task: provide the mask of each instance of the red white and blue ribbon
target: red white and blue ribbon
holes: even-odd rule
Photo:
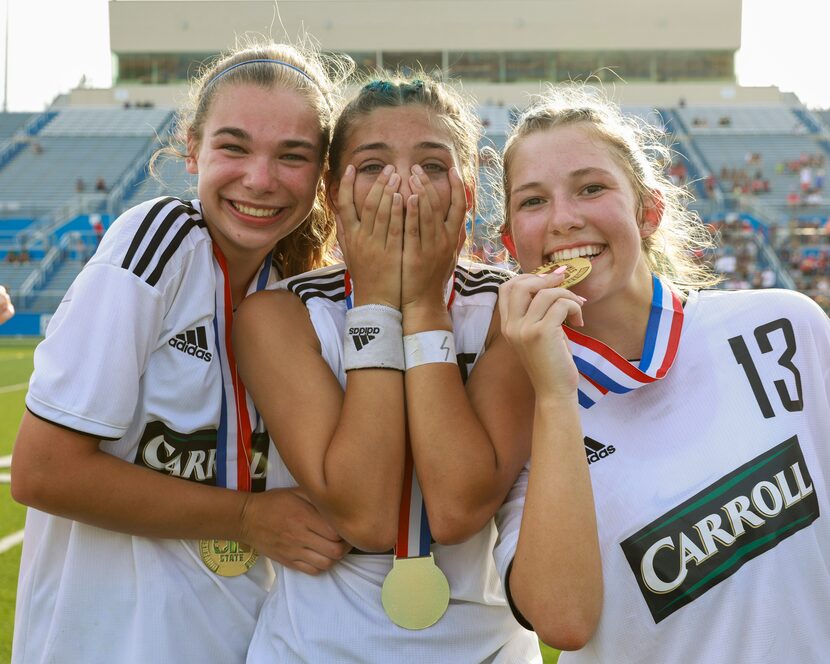
[[[399,514],[399,524],[394,556],[402,558],[426,556],[430,554],[431,534],[427,513],[415,470],[411,449],[407,443],[404,477]]]
[[[396,558],[418,557],[429,555],[432,538],[425,505],[415,469],[413,458],[407,435],[404,476],[399,516],[399,523],[395,551]],[[348,310],[353,307],[353,287],[350,275],[346,270],[344,277],[345,302]],[[455,273],[445,289],[445,299],[449,311],[455,298]]]
[[[216,486],[246,491],[251,491],[252,434],[261,424],[259,415],[238,374],[231,341],[233,318],[233,308],[228,267],[226,260],[218,246],[213,243],[214,271],[216,280],[215,311],[213,323],[218,360],[221,369],[222,391],[220,418],[217,434],[216,465]],[[269,253],[245,295],[264,289],[269,283],[273,269],[271,252]]]
[[[635,364],[622,357],[612,349],[601,342],[568,327],[564,328],[580,377],[578,392],[579,403],[584,408],[590,408],[609,392],[623,394],[637,388],[654,382],[664,377],[670,368],[677,354],[683,322],[683,306],[679,297],[666,282],[652,275],[653,294],[644,344],[639,361]]]

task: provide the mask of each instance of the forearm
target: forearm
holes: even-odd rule
[[[497,510],[518,470],[512,471],[512,464],[504,463],[469,402],[457,366],[443,363],[433,363],[407,370],[406,378],[407,414],[412,451],[434,538],[439,542],[449,544],[463,541],[479,531]]]
[[[413,449],[431,520],[435,525],[435,538],[443,543],[457,543],[477,533],[499,508],[530,453],[533,390],[516,356],[498,332],[498,320],[493,317],[486,350],[477,362],[465,385],[457,366],[441,363],[429,364],[406,371],[408,414]]]
[[[396,533],[403,475],[405,448],[405,434],[403,382],[402,373],[392,370],[368,369],[349,372],[341,413],[334,435],[324,454],[319,474],[313,479],[308,489],[312,499],[346,539],[364,550],[387,550],[393,545]]]
[[[511,594],[515,604],[545,642],[561,649],[580,648],[595,630],[602,604],[602,576],[593,497],[576,399],[572,398],[538,399],[536,403],[530,473],[518,544],[510,578]]]
[[[40,510],[99,527],[140,536],[159,538],[216,538],[239,539],[247,494],[215,487],[205,486],[164,475],[138,466],[99,450],[95,442],[78,434],[68,434],[26,412],[15,448],[12,467],[12,496],[18,501]],[[60,442],[54,441],[53,433],[71,438]]]

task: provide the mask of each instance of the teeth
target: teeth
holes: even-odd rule
[[[276,215],[280,208],[268,208],[270,209],[253,207],[234,202],[233,205],[237,210],[246,215],[257,217],[270,217]]]
[[[579,257],[592,257],[597,255],[603,251],[603,245],[583,245],[583,246],[566,249],[553,252],[549,258],[551,262]]]

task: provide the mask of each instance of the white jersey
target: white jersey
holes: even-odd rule
[[[199,203],[167,198],[146,202],[124,213],[110,228],[95,256],[77,277],[52,319],[45,339],[35,351],[35,368],[26,400],[27,408],[39,418],[102,439],[100,449],[127,461],[187,480],[216,485],[217,431],[222,400],[221,364],[214,331],[215,317],[215,277],[212,243],[201,215]],[[213,574],[202,564],[197,541],[137,537],[101,529],[29,508],[27,516],[17,598],[13,658],[15,664],[50,662],[96,663],[209,662],[224,664],[243,661],[258,612],[274,576],[272,564],[262,557],[246,575],[228,579]],[[260,273],[261,282],[271,279],[267,266]],[[258,483],[264,488],[263,469]]]
[[[492,520],[483,530],[463,544],[451,546],[432,545],[435,561],[448,578],[451,595],[449,610],[436,624],[422,631],[410,631],[393,624],[381,607],[381,586],[392,565],[392,554],[349,554],[329,571],[314,577],[279,566],[273,592],[267,597],[249,650],[248,663],[332,662],[362,664],[412,663],[429,664],[496,662],[506,664],[542,662],[536,635],[517,624],[510,611],[491,555],[496,532]],[[498,284],[506,279],[505,272],[467,264],[455,270],[455,295],[451,310],[459,366],[465,378],[483,349],[497,295]],[[344,266],[335,266],[287,280],[284,285],[304,300],[321,343],[323,355],[345,389],[345,372],[343,368],[343,333],[347,307],[344,295]],[[278,458],[269,462],[269,487],[297,486],[295,480]]]
[[[710,662],[739,663],[825,661],[830,653],[830,498],[830,325],[825,314],[808,298],[789,291],[762,290],[737,292],[711,291],[692,293],[687,301],[678,355],[666,378],[623,395],[609,394],[581,414],[596,506],[604,577],[604,605],[597,633],[581,651],[561,654],[560,662]],[[515,550],[526,476],[521,476],[499,516],[500,540],[496,557],[503,576]]]

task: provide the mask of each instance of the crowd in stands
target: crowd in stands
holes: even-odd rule
[[[796,207],[807,205],[823,204],[823,190],[826,178],[825,165],[825,156],[821,154],[814,155],[810,154],[804,154],[799,159],[784,163],[776,164],[776,173],[788,172],[793,174],[798,173],[799,179],[799,187],[797,191],[794,186],[788,194],[787,201],[789,206]]]
[[[716,271],[724,277],[721,287],[731,289],[768,288],[776,286],[776,275],[772,267],[759,260],[759,248],[757,232],[749,222],[742,220],[736,213],[709,221],[708,226],[716,241],[716,247],[712,254],[704,258]]]
[[[764,242],[769,242],[777,255],[783,268],[789,272],[797,290],[811,297],[830,314],[830,221],[825,218],[803,219],[793,218],[787,226],[768,228],[766,234],[735,213],[708,221],[709,228],[716,240],[716,249],[702,258],[724,277],[721,287],[731,289],[781,287],[772,265],[761,256],[760,247]]]
[[[727,188],[733,195],[759,194],[768,193],[771,189],[769,180],[765,178],[762,169],[757,169],[750,175],[745,168],[728,168],[724,166],[720,172],[720,181],[727,184]]]
[[[759,150],[751,149],[734,163],[725,165],[714,172],[701,174],[703,187],[710,198],[718,189],[735,196],[764,196],[771,192],[783,201],[785,197],[793,218],[788,225],[770,229],[772,245],[785,268],[790,271],[797,289],[810,295],[830,312],[830,226],[826,218],[798,219],[798,215],[807,215],[807,209],[824,203],[823,193],[826,181],[826,155],[821,151],[780,159],[774,163]],[[736,214],[710,221],[710,228],[717,238],[718,250],[700,259],[710,261],[715,270],[724,275],[723,286],[727,288],[764,288],[777,285],[775,272],[760,256],[756,230]],[[486,263],[510,267],[516,267],[498,239],[485,238],[481,229],[476,228],[473,250],[476,259]],[[84,262],[104,234],[99,214],[90,217],[91,232],[86,240],[80,240],[70,248],[71,257]],[[691,176],[687,158],[679,153],[669,167],[666,175],[676,184],[689,187]],[[107,193],[111,187],[102,175],[94,179],[78,177],[75,183],[75,193]],[[732,119],[726,114],[709,117],[694,116],[691,123],[695,127],[731,127]],[[32,261],[23,243],[5,252],[2,262],[6,264],[23,264]],[[499,100],[485,105],[496,114],[504,114],[508,123],[514,123],[520,110]],[[481,119],[490,130],[501,131],[501,122],[493,122],[488,115]],[[150,108],[153,102],[124,102],[123,108]],[[34,152],[41,153],[43,148],[37,138],[28,136],[27,141]],[[494,152],[485,151],[482,155],[482,168],[490,167]],[[783,175],[789,184],[781,185]],[[779,189],[789,187],[788,194]]]
[[[826,311],[830,312],[830,220],[824,218],[802,219],[792,218],[786,231],[775,244],[777,253],[794,278],[796,289],[809,295],[818,302]]]
[[[28,250],[24,249],[18,251],[7,251],[5,261],[9,264],[25,264],[29,262],[30,258]]]
[[[709,126],[709,122],[707,118],[698,116],[692,118],[692,126],[696,128],[705,128]],[[732,124],[732,118],[728,115],[721,115],[717,121],[717,126],[722,128],[725,127],[730,127]],[[684,103],[681,107],[685,106]]]
[[[798,174],[799,184],[791,186],[786,197],[787,204],[791,207],[797,207],[824,204],[823,191],[826,182],[825,159],[824,154],[803,154],[797,159],[775,163],[775,175]],[[735,196],[762,195],[774,190],[763,168],[763,155],[758,152],[748,152],[745,157],[744,165],[722,166],[716,178],[713,174],[705,174],[704,185],[708,195],[712,194],[718,184],[726,192]],[[683,182],[682,177],[676,177],[678,170],[682,171],[682,163],[677,167],[674,163],[669,173],[674,182]]]

